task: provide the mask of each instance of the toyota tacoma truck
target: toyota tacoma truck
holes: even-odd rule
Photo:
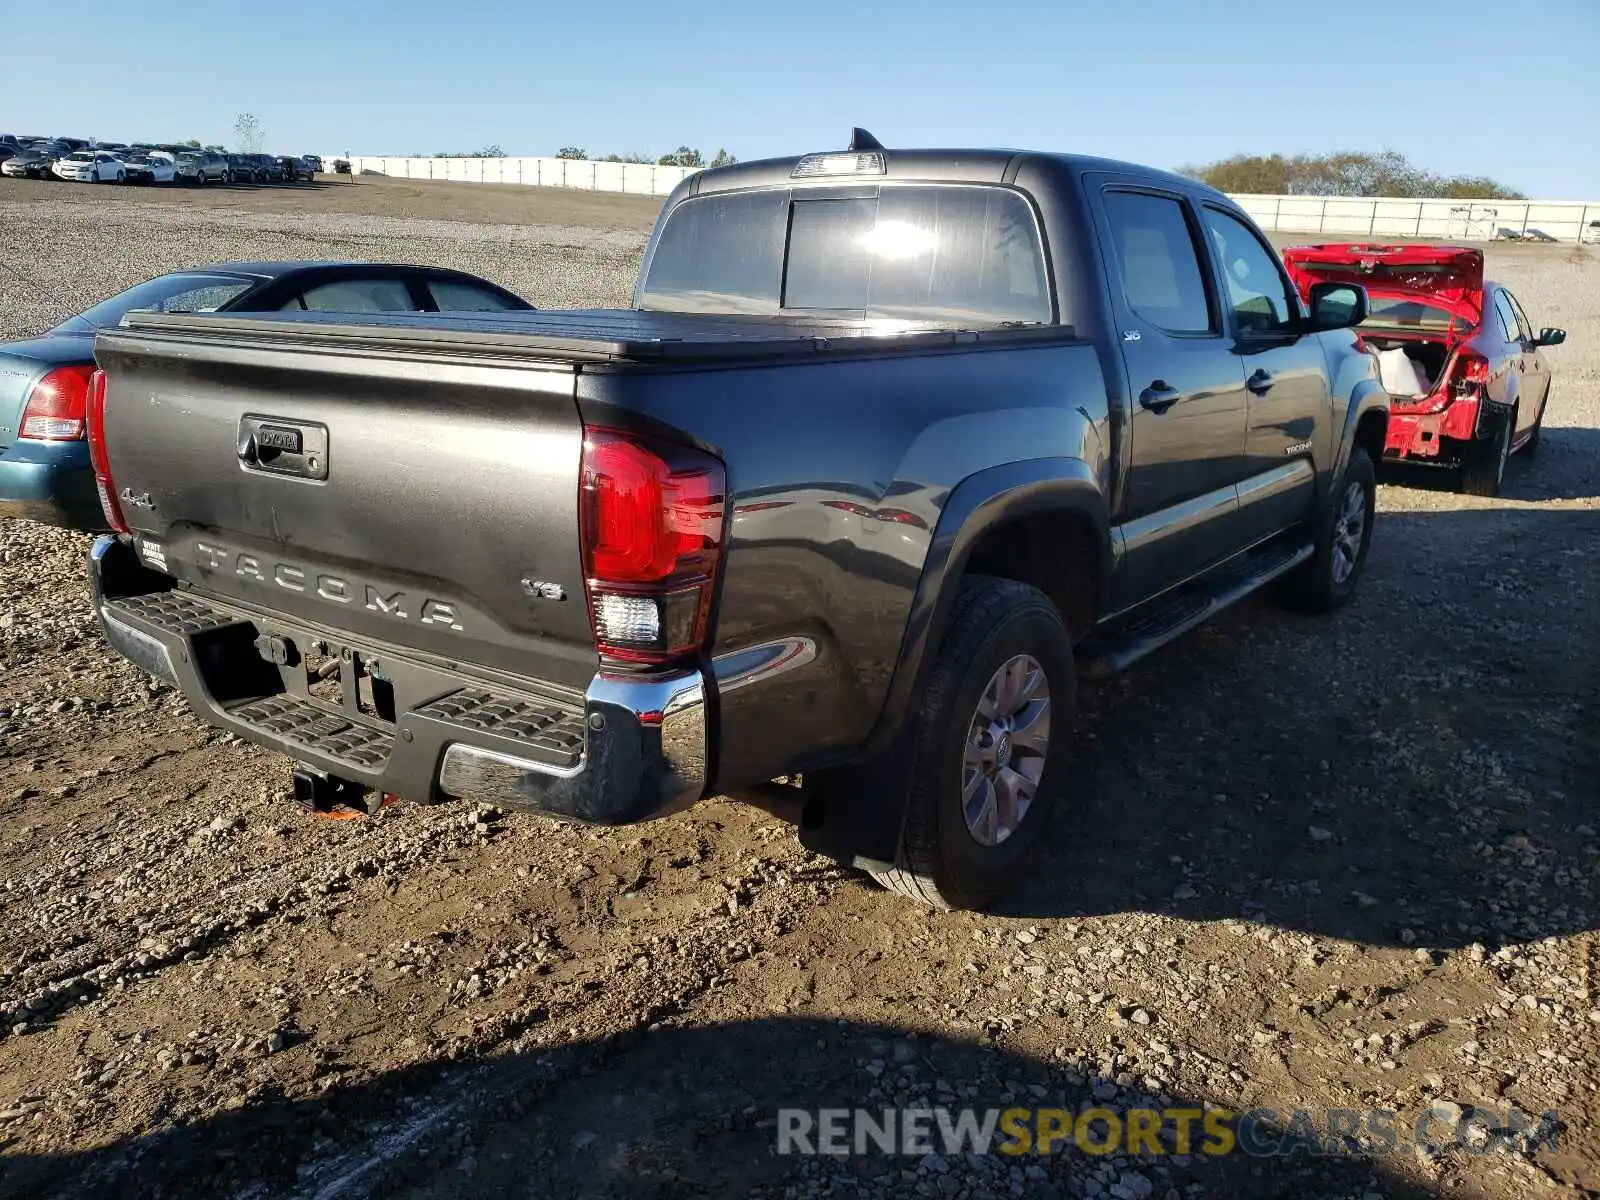
[[[464,798],[604,825],[655,819],[709,794],[792,787],[803,842],[935,907],[983,907],[1002,895],[1073,788],[1066,764],[1078,674],[1112,674],[1265,584],[1302,609],[1333,611],[1352,596],[1369,546],[1389,399],[1351,328],[1367,315],[1364,288],[1346,280],[1316,284],[1302,300],[1271,245],[1234,202],[1193,180],[1125,163],[1044,152],[889,150],[860,130],[848,149],[697,172],[668,197],[647,244],[631,308],[498,314],[135,314],[98,337],[89,408],[92,459],[111,528],[92,548],[93,598],[108,641],[130,660],[179,688],[203,720],[294,759],[296,797],[313,808]]]

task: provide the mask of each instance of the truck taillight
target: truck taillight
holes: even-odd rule
[[[86,414],[87,438],[99,496],[108,526],[116,532],[127,533],[129,529],[124,518],[111,476],[105,441],[104,416],[106,393],[106,378],[102,370],[94,369],[89,378],[87,391]]]
[[[705,641],[724,536],[725,475],[722,463],[704,452],[612,429],[589,427],[585,432],[582,460],[580,515],[586,588],[597,648],[604,657],[631,663],[658,664],[698,650]]]
[[[19,431],[20,437],[48,441],[74,441],[84,438],[86,408],[90,377],[95,368],[88,365],[69,365],[55,368],[35,383],[29,394],[23,413]]]

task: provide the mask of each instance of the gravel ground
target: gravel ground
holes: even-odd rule
[[[815,1196],[1335,1197],[1600,1195],[1600,736],[1600,262],[1556,247],[1492,247],[1489,260],[1538,323],[1568,328],[1539,459],[1514,462],[1504,498],[1467,499],[1410,478],[1384,484],[1370,569],[1357,602],[1330,621],[1248,603],[1085,698],[1072,815],[1058,822],[1034,880],[996,916],[928,914],[799,849],[784,816],[722,797],[649,827],[591,831],[463,805],[391,808],[371,822],[309,822],[286,801],[287,763],[201,726],[173,692],[152,685],[102,646],[85,603],[83,538],[23,522],[0,522],[0,1196]],[[350,256],[427,261],[478,271],[544,305],[624,302],[643,235],[636,216],[525,191],[518,212],[465,210],[449,190],[369,188],[363,180],[337,210],[296,214],[241,190],[207,200],[48,186],[0,189],[0,336],[20,336],[156,271],[225,258]],[[1431,1101],[1463,1119],[1465,1146],[1385,1156],[1356,1144],[1337,1156],[780,1157],[773,1152],[778,1107],[1137,1104],[1398,1111],[1402,1129]],[[1560,1115],[1555,1145],[1472,1148],[1506,1106]]]

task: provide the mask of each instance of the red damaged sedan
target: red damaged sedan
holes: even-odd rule
[[[1519,303],[1503,285],[1485,279],[1482,251],[1457,246],[1326,244],[1288,248],[1282,258],[1303,296],[1319,281],[1360,283],[1368,292],[1371,313],[1358,331],[1378,360],[1381,380],[1393,399],[1384,458],[1454,469],[1462,491],[1486,497],[1499,494],[1510,454],[1537,447],[1551,383],[1550,369],[1539,348],[1564,342],[1565,331],[1547,327],[1535,334]]]

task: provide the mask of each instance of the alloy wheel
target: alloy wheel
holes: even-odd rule
[[[1050,688],[1042,665],[1029,654],[1014,655],[994,673],[981,696],[969,726],[962,768],[962,809],[969,834],[982,846],[997,846],[1017,831],[1034,800],[1048,755],[1051,713]]]
[[[1367,520],[1365,487],[1358,481],[1353,481],[1348,484],[1334,528],[1332,551],[1330,562],[1333,581],[1336,585],[1344,585],[1354,573],[1360,556]]]

